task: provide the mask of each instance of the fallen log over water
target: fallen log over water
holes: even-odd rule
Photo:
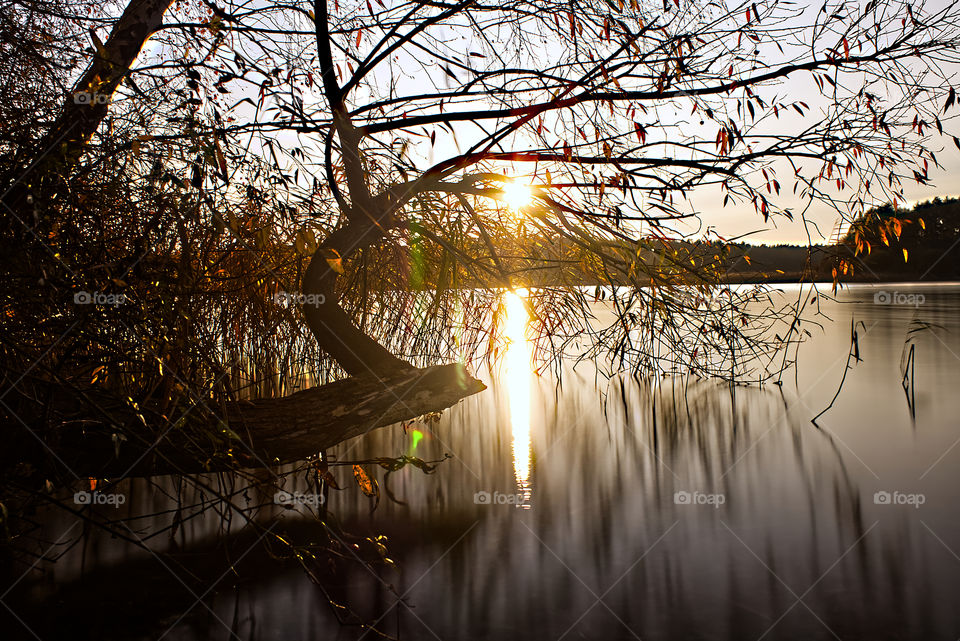
[[[305,454],[313,454],[371,430],[451,407],[462,399],[485,389],[485,385],[468,374],[461,364],[451,364],[420,369],[401,370],[382,377],[371,375],[360,375],[296,393],[288,397],[235,403],[228,406],[229,426],[241,435],[241,429],[249,430],[260,456],[267,462],[276,461],[283,463],[305,458]]]
[[[350,377],[283,397],[226,403],[221,409],[200,402],[166,419],[145,408],[132,409],[94,387],[82,391],[35,380],[30,393],[21,392],[17,403],[8,398],[3,414],[7,444],[0,465],[6,471],[29,462],[29,467],[46,477],[106,478],[199,473],[244,468],[266,468],[306,459],[349,439],[376,429],[451,407],[464,398],[486,389],[483,383],[469,374],[461,364],[394,370],[382,376],[367,374]],[[220,425],[200,427],[180,417],[203,411],[223,414]]]

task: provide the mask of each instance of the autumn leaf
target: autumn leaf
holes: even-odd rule
[[[218,140],[214,138],[215,155],[217,160],[218,166],[223,176],[224,180],[227,180],[227,166],[225,158]]]
[[[646,138],[646,131],[644,127],[638,123],[634,122],[635,132],[640,143],[644,145]]]
[[[379,503],[380,497],[379,485],[375,478],[369,477],[360,465],[353,465],[354,476],[362,492],[368,497],[375,498],[375,501],[371,511],[375,510]]]
[[[337,490],[342,489],[337,482],[335,478],[332,473],[328,470],[318,472],[318,475],[323,482],[330,487]]]
[[[374,497],[377,493],[374,488],[375,480],[368,476],[367,474],[360,465],[353,465],[353,471],[355,479],[362,492],[369,497]]]
[[[345,273],[342,263],[341,255],[335,249],[327,248],[322,251],[325,259],[328,265],[332,270],[341,275]]]
[[[404,467],[407,463],[405,455],[397,458],[381,457],[374,459],[382,468],[390,472],[398,471]]]

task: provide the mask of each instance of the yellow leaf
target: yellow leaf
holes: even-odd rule
[[[362,492],[369,497],[375,496],[377,493],[374,488],[374,482],[366,473],[360,465],[353,465],[353,471],[355,479]]]
[[[906,263],[908,260],[908,250],[906,249],[901,250],[903,251],[904,262]]]

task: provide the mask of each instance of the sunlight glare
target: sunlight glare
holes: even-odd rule
[[[516,181],[505,182],[502,188],[503,194],[503,200],[510,209],[514,211],[520,211],[531,203],[533,199],[533,193],[530,186]]]
[[[504,293],[503,303],[505,316],[503,330],[508,343],[507,350],[501,366],[501,379],[507,391],[510,413],[514,470],[518,491],[523,497],[521,505],[526,509],[530,508],[529,500],[531,496],[530,474],[531,462],[530,405],[531,350],[526,335],[528,323],[528,313],[523,300],[527,293],[525,289]]]

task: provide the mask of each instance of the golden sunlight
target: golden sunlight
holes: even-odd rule
[[[531,204],[533,197],[532,189],[527,185],[517,181],[513,180],[503,184],[502,190],[503,194],[502,199],[509,208],[514,211],[518,211]]]
[[[530,480],[531,455],[530,413],[531,357],[530,343],[527,339],[528,315],[524,300],[527,293],[525,289],[518,289],[514,292],[506,292],[503,297],[504,319],[503,331],[508,343],[507,350],[501,365],[501,382],[507,391],[510,413],[514,470],[518,491],[522,496],[522,506],[528,510],[530,506],[531,489]]]

